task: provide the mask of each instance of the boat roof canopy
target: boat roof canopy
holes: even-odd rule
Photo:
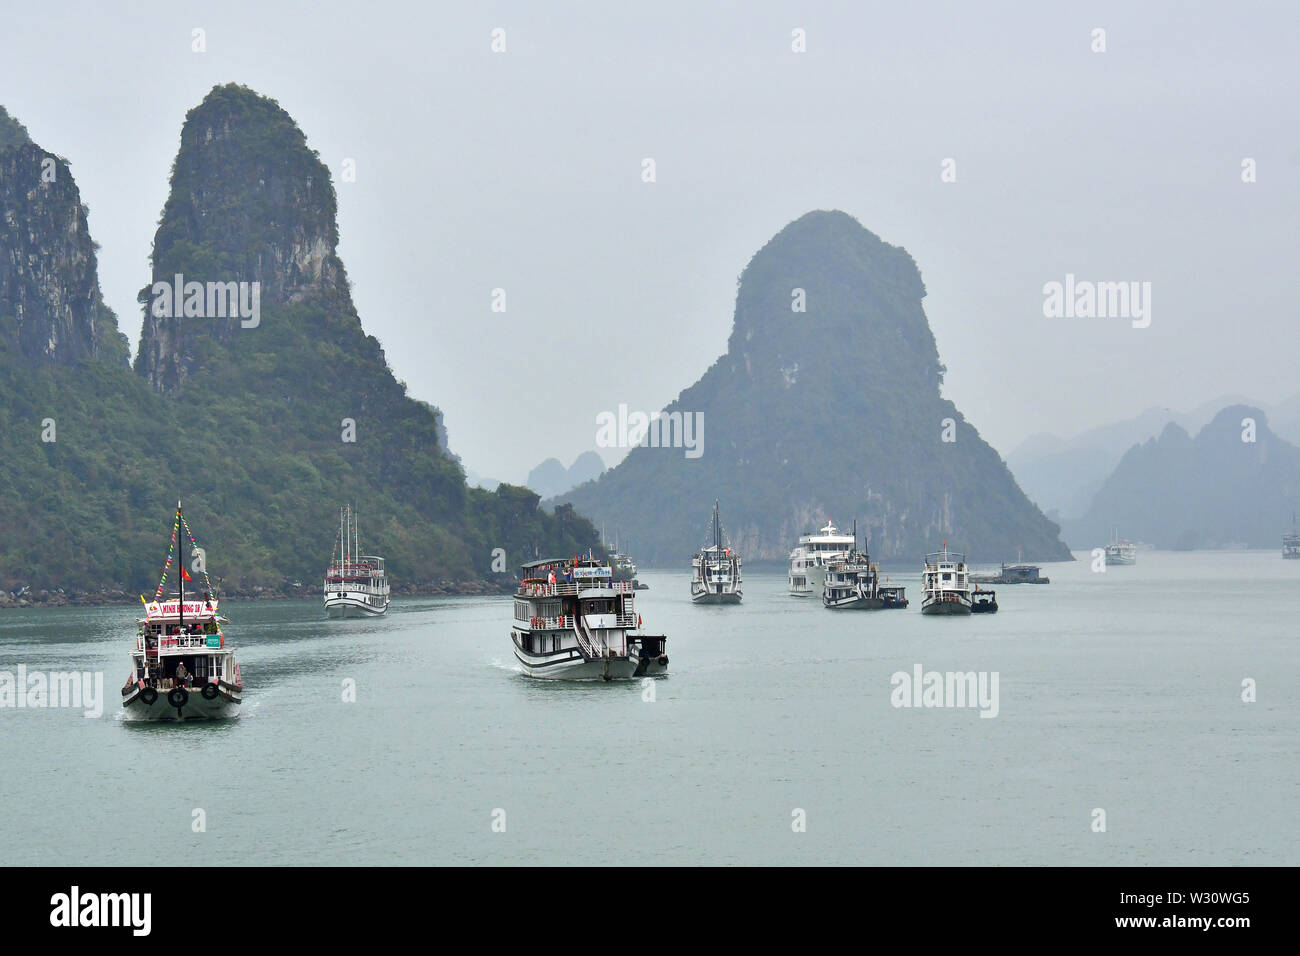
[[[606,563],[593,558],[582,557],[578,558],[570,557],[566,558],[554,558],[538,560],[520,565],[521,570],[527,571],[550,567],[566,568],[573,567],[609,567]]]
[[[553,565],[560,566],[573,559],[551,558],[526,563],[520,566],[522,570],[530,570]]]

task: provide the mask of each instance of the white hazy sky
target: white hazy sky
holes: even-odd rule
[[[726,347],[739,271],[772,233],[811,208],[841,208],[916,258],[929,292],[924,304],[948,368],[945,393],[1003,454],[1032,432],[1072,433],[1158,405],[1184,409],[1226,391],[1274,402],[1296,392],[1297,221],[1300,217],[1300,5],[1282,2],[1037,4],[748,2],[487,4],[222,2],[6,3],[0,40],[0,100],[42,146],[68,158],[90,212],[104,292],[134,345],[141,325],[135,294],[148,280],[148,257],[184,115],[217,83],[238,81],[280,101],[336,176],[343,256],[365,328],[379,338],[399,379],[445,411],[453,449],[477,472],[515,481],[546,456],[570,460],[594,444],[596,410],[661,408],[700,375]],[[1070,272],[1082,279],[1152,282],[1152,326],[1138,331],[1122,320],[1044,318],[1042,286]],[[551,418],[521,417],[519,404],[536,389],[552,392]],[[489,311],[494,287],[507,289],[507,313]],[[1242,158],[1256,159],[1258,182],[1241,183]],[[656,159],[658,182],[641,182],[642,158]],[[339,181],[344,158],[357,161],[357,183]],[[505,29],[507,53],[491,53],[491,30]],[[957,182],[940,182],[941,161],[956,159]],[[791,52],[793,29],[806,30],[807,53]],[[206,53],[191,51],[193,28],[206,30]],[[1106,53],[1090,51],[1096,27],[1106,29]]]

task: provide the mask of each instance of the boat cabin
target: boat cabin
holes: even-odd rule
[[[964,555],[946,550],[931,553],[926,556],[923,574],[923,586],[926,591],[969,591],[970,587],[968,570]]]
[[[905,595],[905,586],[879,586],[877,594],[882,602],[882,607],[887,609],[894,608],[906,608],[910,603]]]
[[[196,601],[157,601],[146,604],[144,618],[139,620],[136,646],[133,655],[133,681],[144,681],[147,686],[165,690],[180,685],[196,686],[221,680],[237,683],[233,668],[233,652],[226,649],[221,626],[229,621],[219,616],[217,600],[206,596]]]

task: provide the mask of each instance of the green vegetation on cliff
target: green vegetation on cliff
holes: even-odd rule
[[[30,138],[25,127],[8,113],[4,107],[0,105],[0,149],[13,146],[25,144],[30,142]]]
[[[363,331],[336,253],[335,199],[328,173],[291,120],[274,102],[240,86],[218,87],[187,116],[154,251],[154,279],[261,283],[258,323],[155,314],[149,285],[141,292],[146,316],[134,373],[113,349],[81,347],[67,363],[28,354],[15,337],[0,337],[0,586],[148,589],[155,585],[176,499],[182,498],[213,575],[234,589],[317,583],[331,552],[339,505],[350,500],[359,512],[363,547],[386,556],[396,588],[494,577],[493,549],[504,550],[507,570],[536,554],[575,553],[598,543],[594,526],[568,508],[546,513],[530,490],[504,485],[494,493],[467,488],[460,466],[447,452],[437,409],[411,397],[390,372],[378,340]],[[40,244],[51,252],[39,266],[53,289],[77,279],[77,260],[46,235]],[[30,329],[59,320],[29,307],[25,321]],[[0,200],[18,202],[18,184],[0,179]],[[17,242],[0,232],[0,259]],[[12,314],[13,301],[0,300],[0,317]]]

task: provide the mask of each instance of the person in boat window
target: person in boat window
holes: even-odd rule
[[[182,659],[177,665],[175,673],[175,680],[177,685],[188,687],[191,677]]]

